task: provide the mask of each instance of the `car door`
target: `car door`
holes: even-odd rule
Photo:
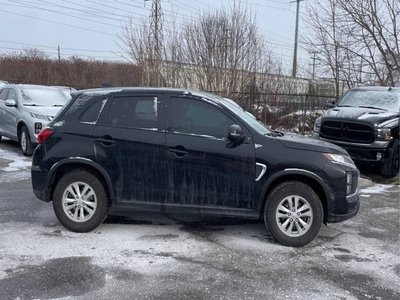
[[[253,143],[249,135],[245,142],[235,146],[227,139],[229,127],[234,124],[241,124],[218,105],[188,96],[170,96],[167,105],[166,123],[167,129],[166,137],[169,167],[168,188],[168,196],[165,206],[177,204],[192,206],[228,208],[241,208],[254,209],[256,205],[254,199],[255,163],[255,153]]]
[[[131,205],[140,205],[140,209],[157,209],[165,196],[167,172],[166,167],[165,132],[160,129],[163,101],[159,94],[127,94],[115,96],[109,99],[98,122],[94,129],[96,159],[107,171],[110,175],[115,190],[117,206]]]
[[[7,88],[5,88],[0,91],[0,133],[5,133],[5,122],[6,110],[5,101],[7,98],[9,89]]]
[[[8,94],[7,99],[15,100],[17,106],[10,106],[5,106],[5,110],[4,121],[5,131],[11,135],[12,137],[17,138],[17,122],[19,118],[19,109],[22,109],[18,107],[18,106],[22,104],[18,101],[17,91],[13,88],[10,88]]]

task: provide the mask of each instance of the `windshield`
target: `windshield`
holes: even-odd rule
[[[47,88],[23,88],[21,91],[23,102],[22,104],[26,106],[32,105],[33,106],[63,106],[70,98],[64,93],[57,89]]]
[[[259,133],[263,135],[269,134],[272,132],[266,128],[266,127],[256,120],[256,118],[250,113],[245,111],[236,103],[233,100],[225,98],[222,98],[222,104],[224,105],[232,111],[239,117],[243,120],[250,126]]]
[[[351,90],[345,94],[338,104],[339,107],[343,106],[360,107],[367,107],[385,110],[390,111],[400,111],[400,93],[395,91],[383,90]]]

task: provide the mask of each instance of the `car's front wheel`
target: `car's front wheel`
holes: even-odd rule
[[[282,244],[288,246],[298,247],[303,246],[311,242],[319,233],[323,220],[323,208],[320,199],[311,187],[301,182],[295,181],[288,181],[277,185],[269,194],[264,210],[264,220],[267,227],[273,238]]]
[[[108,210],[107,195],[101,181],[93,174],[84,170],[74,170],[64,175],[58,182],[54,191],[53,198],[53,205],[55,213],[58,219],[63,226],[72,231],[79,232],[88,232],[96,228],[103,222],[107,215]]]
[[[30,139],[29,131],[27,127],[25,126],[24,125],[21,129],[19,137],[20,144],[21,150],[23,155],[28,156],[32,155],[34,148],[34,146]]]
[[[399,139],[394,139],[392,147],[389,152],[390,153],[381,170],[382,175],[389,178],[395,177],[398,173],[400,168],[400,161],[399,157],[400,155],[399,151],[400,153]]]

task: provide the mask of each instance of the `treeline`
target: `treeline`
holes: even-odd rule
[[[86,60],[76,57],[72,57],[68,59],[56,60],[49,58],[38,50],[30,50],[17,54],[13,54],[0,56],[0,80],[5,80],[11,83],[23,83],[49,85],[55,85],[70,86],[79,89],[98,87],[105,83],[120,86],[135,86],[139,85],[142,71],[137,66],[127,63],[107,62],[91,60]]]

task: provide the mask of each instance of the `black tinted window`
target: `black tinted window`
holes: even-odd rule
[[[156,97],[119,97],[114,99],[110,106],[106,120],[106,123],[111,125],[118,126],[130,127],[139,128],[157,128],[158,123],[158,106]]]
[[[0,100],[5,100],[7,99],[8,91],[10,89],[2,89],[0,93]]]
[[[100,100],[102,101],[97,101],[92,104],[86,109],[82,115],[81,114],[80,122],[89,123],[96,123],[97,120],[104,105],[106,101],[107,100]]]
[[[229,126],[235,123],[224,113],[212,105],[201,101],[191,99],[177,98],[172,98],[170,106],[171,112],[171,116],[169,130],[175,132],[211,136],[219,138],[224,138],[228,136]]]

